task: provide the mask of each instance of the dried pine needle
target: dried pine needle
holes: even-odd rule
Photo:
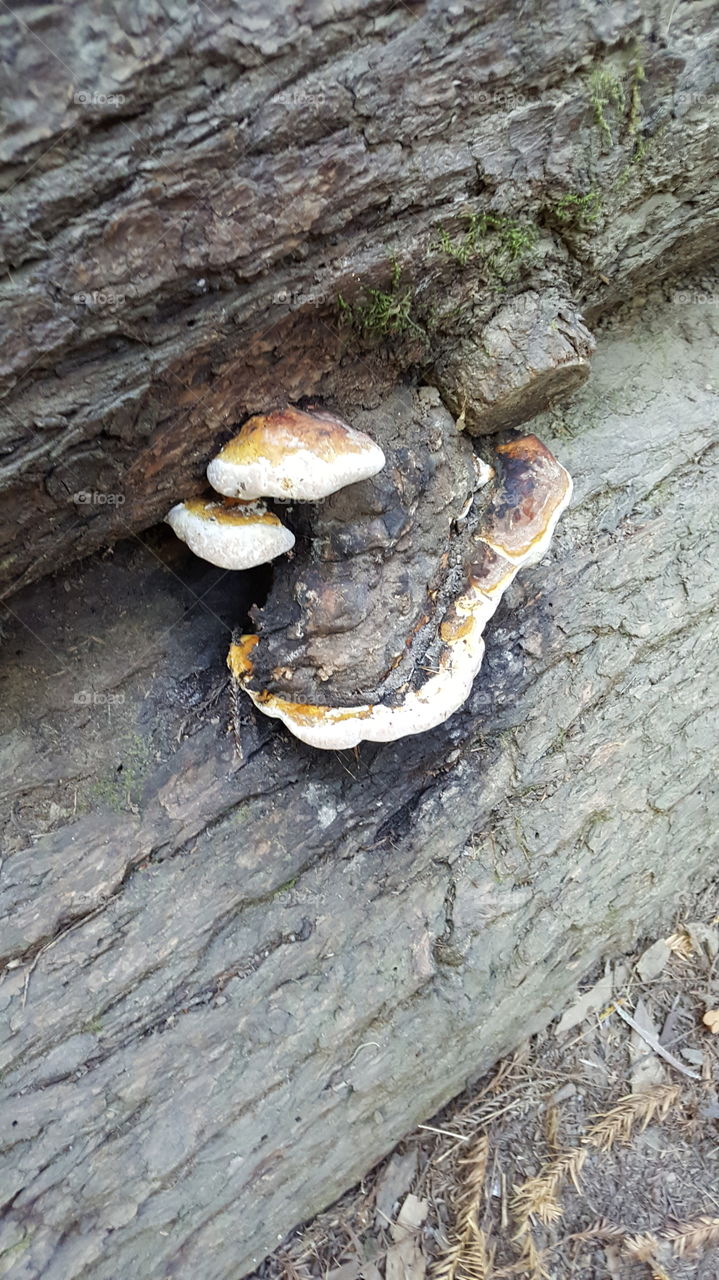
[[[482,1134],[464,1158],[458,1162],[459,1184],[452,1198],[453,1219],[447,1234],[447,1245],[442,1255],[434,1264],[431,1272],[432,1280],[488,1280],[492,1273],[493,1252],[478,1219],[484,1203],[484,1190],[489,1150],[489,1140],[487,1134]]]
[[[588,1130],[583,1139],[584,1144],[602,1151],[609,1151],[616,1141],[626,1143],[630,1139],[636,1124],[642,1132],[651,1121],[664,1119],[669,1111],[680,1099],[683,1090],[677,1085],[659,1085],[649,1089],[626,1095]]]
[[[550,1161],[539,1174],[527,1180],[516,1189],[512,1203],[513,1211],[517,1225],[516,1238],[520,1238],[529,1231],[531,1220],[547,1224],[557,1221],[562,1215],[562,1209],[558,1199],[558,1191],[567,1177],[571,1179],[576,1189],[580,1190],[579,1177],[588,1152],[579,1146]]]
[[[675,1227],[662,1232],[662,1237],[670,1243],[676,1256],[680,1258],[698,1255],[710,1248],[719,1246],[719,1218],[715,1217],[702,1216],[691,1222],[680,1223]]]

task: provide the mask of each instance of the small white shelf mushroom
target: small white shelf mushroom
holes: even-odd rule
[[[371,438],[330,414],[320,411],[307,412],[288,407],[280,411],[252,417],[210,463],[207,469],[208,480],[216,491],[229,497],[251,499],[262,496],[288,500],[318,501],[344,487],[375,475],[385,464],[384,452]]]
[[[166,518],[176,535],[187,544],[197,556],[219,567],[231,570],[243,570],[265,563],[290,550],[296,542],[293,533],[272,513],[262,504],[229,502],[216,499],[195,499],[175,504]]]

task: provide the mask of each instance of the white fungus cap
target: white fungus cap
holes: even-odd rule
[[[166,518],[175,533],[199,557],[222,568],[233,570],[247,569],[271,560],[291,549],[295,541],[293,533],[283,525],[279,519],[260,503],[233,503],[211,499],[195,499],[180,503],[173,507]]]
[[[275,413],[254,416],[245,423],[238,435],[225,446],[207,468],[208,480],[215,490],[230,497],[249,499],[264,496],[280,499],[316,501],[344,487],[375,475],[385,464],[384,452],[370,437],[329,414],[318,411],[310,413],[289,407]]]

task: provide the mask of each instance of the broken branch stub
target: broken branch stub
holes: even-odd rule
[[[552,404],[567,398],[582,385],[589,373],[595,341],[580,315],[572,305],[552,291],[543,294],[530,290],[509,300],[479,332],[479,336],[465,339],[438,358],[434,371],[438,386],[447,405],[470,433],[479,435],[514,428],[531,419]]]

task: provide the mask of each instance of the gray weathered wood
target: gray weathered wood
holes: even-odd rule
[[[216,701],[229,628],[247,608],[258,583],[199,568],[170,534],[121,543],[111,558],[93,558],[17,595],[6,617],[2,759],[7,812],[2,873],[2,1060],[0,1258],[9,1280],[116,1280],[117,1275],[237,1280],[295,1223],[335,1197],[410,1128],[555,1012],[582,973],[604,952],[671,917],[681,896],[715,874],[719,812],[716,777],[717,661],[717,436],[714,415],[717,313],[707,281],[690,284],[661,310],[656,289],[642,325],[601,334],[593,375],[567,413],[534,424],[576,476],[577,496],[546,562],[516,582],[489,629],[487,659],[468,706],[433,734],[340,756],[306,750],[268,720],[247,721],[244,764],[235,762],[226,732],[226,694]]]
[[[356,0],[195,5],[132,3],[101,15],[85,0],[0,9],[9,86],[0,138],[2,201],[0,578],[11,598],[3,613],[0,1055],[0,1272],[12,1280],[117,1280],[117,1276],[237,1280],[294,1224],[336,1196],[415,1124],[550,1016],[594,959],[672,915],[679,897],[713,875],[716,859],[717,578],[716,275],[659,288],[665,274],[708,260],[717,246],[716,17],[705,3],[589,2],[366,4]],[[225,575],[194,560],[157,522],[176,498],[201,490],[206,459],[246,413],[312,397],[339,410],[377,407],[401,382],[434,384],[473,431],[509,426],[582,381],[591,343],[579,317],[600,328],[594,374],[569,410],[531,423],[574,474],[578,492],[546,563],[518,579],[489,628],[486,661],[467,706],[433,734],[343,755],[314,753],[246,709],[241,764],[227,735],[226,643],[268,586],[268,575]],[[382,290],[407,323],[400,334],[362,323],[370,288]],[[608,319],[622,301],[650,296],[640,327]]]

